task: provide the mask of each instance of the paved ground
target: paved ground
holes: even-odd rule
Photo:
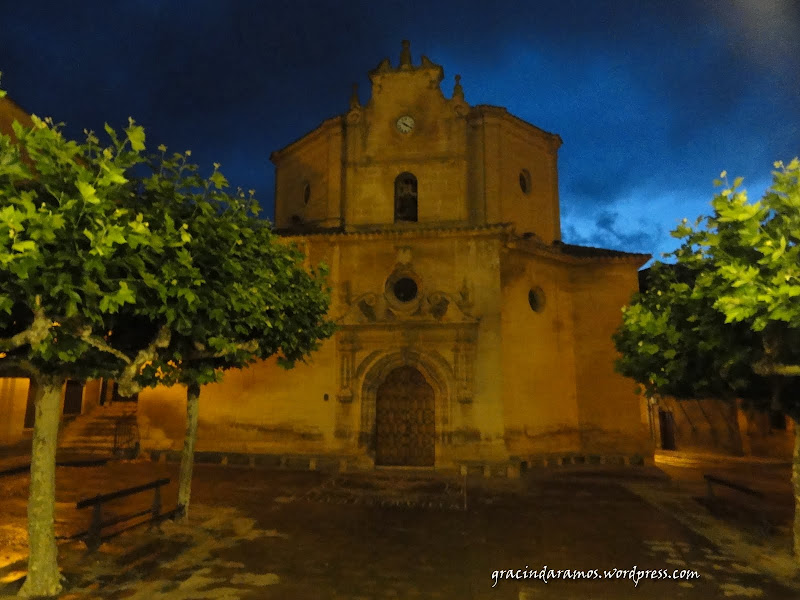
[[[280,599],[363,599],[370,598],[513,599],[720,598],[798,598],[799,591],[758,572],[731,548],[720,547],[692,531],[684,513],[679,521],[668,513],[679,505],[660,501],[678,493],[677,483],[655,477],[656,470],[627,471],[628,475],[584,470],[536,472],[518,481],[498,481],[489,489],[481,479],[469,482],[466,512],[458,478],[423,478],[409,473],[398,480],[385,474],[339,476],[201,466],[196,471],[189,525],[166,523],[161,534],[141,529],[118,537],[90,556],[76,542],[62,545],[60,559],[69,587],[63,598]],[[176,478],[176,467],[149,463],[111,463],[104,467],[58,469],[58,532],[63,535],[82,529],[88,517],[73,509],[75,499],[165,476]],[[0,581],[0,594],[15,592],[24,563],[11,563],[24,555],[27,475],[0,478]],[[628,575],[621,579],[566,580],[550,576],[547,583],[537,579],[499,579],[493,588],[493,572],[503,570],[541,571],[544,566],[555,571],[633,569],[697,570],[699,580],[640,580],[636,587]],[[768,539],[786,544],[785,531],[777,527]],[[706,512],[702,505],[684,504],[677,510]],[[176,498],[174,485],[164,492],[166,501]],[[140,499],[140,508],[152,501],[149,495]],[[130,505],[116,508],[119,513],[136,508]],[[749,525],[738,515],[738,525]]]

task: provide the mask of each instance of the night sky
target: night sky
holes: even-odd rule
[[[302,136],[325,119],[346,112],[352,82],[359,82],[362,104],[370,97],[367,72],[388,56],[396,66],[402,39],[409,39],[415,65],[423,53],[446,70],[442,90],[449,97],[458,72],[469,104],[503,105],[515,115],[564,139],[559,156],[563,241],[657,254],[676,247],[669,233],[679,219],[707,212],[714,189],[711,182],[723,170],[743,176],[751,196],[760,196],[768,184],[773,162],[800,155],[800,3],[795,0],[644,1],[476,2],[290,1],[160,1],[155,0],[52,2],[24,1],[5,4],[0,12],[0,68],[3,88],[27,111],[66,122],[68,134],[77,138],[85,127],[101,132],[104,121],[121,128],[131,115],[147,129],[149,149],[163,142],[173,151],[192,150],[192,158],[210,172],[215,160],[234,186],[255,190],[268,215],[272,216],[274,176],[269,154]]]

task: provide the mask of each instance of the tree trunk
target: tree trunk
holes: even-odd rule
[[[185,521],[188,517],[195,446],[197,434],[199,398],[200,389],[198,385],[193,384],[187,387],[187,414],[186,429],[181,461],[179,478],[178,505],[181,510],[180,519]]]
[[[794,497],[794,503],[795,507],[794,514],[793,542],[794,554],[796,562],[800,563],[800,423],[797,419],[793,421],[794,428],[795,440],[792,464],[792,478]]]
[[[61,578],[58,568],[54,521],[55,503],[55,468],[60,412],[62,381],[54,378],[43,378],[36,380],[35,397],[35,418],[31,457],[28,515],[29,555],[27,577],[19,593],[20,596],[57,596],[62,589]]]

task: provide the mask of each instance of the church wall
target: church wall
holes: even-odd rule
[[[409,160],[380,164],[349,166],[346,179],[360,182],[347,188],[347,210],[345,218],[347,225],[355,228],[377,224],[384,225],[394,223],[394,180],[400,173],[411,172],[418,180],[418,222],[441,225],[466,223],[469,217],[465,200],[466,194],[466,161],[460,158],[445,157],[435,160]]]
[[[576,337],[575,342],[577,394],[583,447],[585,452],[603,452],[614,450],[621,452],[648,452],[650,447],[647,411],[644,399],[635,393],[635,384],[614,371],[614,361],[617,355],[611,336],[621,323],[621,307],[628,303],[633,292],[638,289],[636,265],[622,263],[597,262],[576,267],[572,272],[574,295],[573,307]]]
[[[220,451],[258,453],[322,452],[330,448],[333,438],[334,395],[333,346],[329,340],[306,364],[298,363],[293,369],[286,371],[273,359],[257,363],[243,370],[227,371],[221,383],[205,385],[200,390],[197,451]],[[181,386],[170,388],[161,387],[140,392],[137,413],[142,449],[178,449],[182,446],[185,426],[185,388]]]
[[[280,156],[280,168],[276,172],[276,227],[285,228],[295,225],[293,217],[301,219],[303,224],[327,227],[339,226],[340,222],[342,194],[342,132],[341,119],[332,119],[288,149],[275,154]],[[309,189],[308,203],[305,202],[305,190],[307,184]]]
[[[504,256],[503,273],[502,339],[503,357],[503,400],[505,407],[506,443],[510,454],[521,456],[554,452],[574,452],[580,449],[576,393],[570,284],[566,267],[553,261],[511,250]],[[543,306],[535,312],[529,302],[529,292],[540,288]]]
[[[305,363],[298,362],[293,369],[285,370],[274,359],[258,362],[245,369],[226,371],[222,382],[205,386],[201,389],[197,449],[201,451],[222,451],[256,453],[324,453],[337,445],[334,436],[336,367],[335,340],[325,340]],[[176,386],[172,388],[160,387],[140,392],[137,415],[143,449],[179,449],[183,442],[185,423],[185,388]],[[304,237],[284,238],[285,243],[294,243],[306,256],[308,265],[326,264],[332,269],[328,281],[333,288],[332,301],[334,311],[339,295],[336,291],[336,247],[325,241],[315,243]]]
[[[490,223],[514,223],[519,234],[530,230],[547,243],[560,238],[557,180],[557,143],[549,135],[518,123],[504,111],[494,109],[498,114],[484,114],[477,127],[478,131],[473,134],[471,156],[475,161],[473,169],[481,171],[483,176],[475,179],[476,193],[484,196],[486,221]],[[531,186],[527,192],[521,188],[520,179],[523,169],[530,176],[525,178]]]
[[[457,115],[438,89],[432,90],[428,87],[428,77],[435,77],[436,70],[431,73],[413,72],[394,74],[392,79],[375,76],[382,89],[363,110],[352,114],[358,117],[348,121],[346,132],[346,191],[345,220],[348,226],[386,225],[394,223],[394,182],[399,173],[410,172],[418,179],[418,221],[441,224],[464,223],[468,220],[467,195],[467,136],[465,119]],[[415,123],[413,131],[407,134],[400,133],[396,127],[397,118],[405,115],[413,116]]]
[[[26,409],[29,384],[29,378],[0,378],[0,417],[0,446],[11,446],[28,438],[24,435],[24,418]]]
[[[456,297],[466,282],[472,301],[471,314],[480,317],[471,376],[471,394],[467,401],[460,402],[451,369],[459,324],[402,323],[374,324],[367,322],[354,328],[344,328],[312,355],[308,365],[299,364],[291,371],[283,371],[272,360],[255,364],[247,369],[228,371],[222,383],[205,386],[201,390],[197,451],[356,455],[367,456],[370,450],[363,444],[362,420],[364,373],[376,360],[376,354],[382,357],[400,353],[404,347],[422,358],[423,364],[440,373],[446,397],[437,398],[437,410],[446,423],[438,429],[437,465],[447,465],[461,459],[503,460],[508,457],[503,444],[504,423],[502,417],[499,284],[499,240],[485,237],[437,238],[359,239],[348,236],[338,241],[298,237],[296,241],[310,253],[312,264],[323,258],[330,264],[334,303],[331,314],[336,318],[348,309],[349,303],[368,293],[383,294],[387,279],[401,260],[420,278],[422,296],[439,290]],[[138,415],[142,450],[181,448],[185,424],[185,388],[145,390],[139,396]],[[354,334],[357,338],[354,365],[359,372],[351,401],[340,400],[342,352],[338,348],[342,337]]]
[[[478,453],[480,458],[500,460],[508,456],[503,441],[504,433],[502,382],[502,371],[501,290],[500,267],[502,243],[498,238],[453,244],[457,256],[466,249],[467,262],[453,257],[455,266],[451,276],[455,286],[458,279],[467,275],[471,292],[474,297],[473,315],[480,318],[475,359],[474,399],[472,404],[459,405],[462,413],[461,426],[466,429],[475,428],[481,432],[483,442],[490,445],[485,448],[477,448],[471,451]]]
[[[412,70],[383,74],[373,74],[373,94],[363,113],[365,118],[360,122],[369,132],[364,138],[362,155],[349,155],[349,159],[387,160],[426,159],[452,154],[460,150],[463,155],[463,141],[458,149],[459,137],[463,138],[463,120],[457,118],[438,85],[438,76],[442,70],[436,68],[428,69],[421,68]],[[396,130],[396,120],[403,115],[410,115],[415,121],[414,130],[407,135]]]
[[[407,263],[400,266],[414,272],[419,278],[423,298],[433,292],[444,292],[456,298],[466,283],[472,297],[471,314],[479,318],[470,399],[462,402],[457,396],[457,384],[451,379],[458,326],[445,322],[434,325],[411,318],[374,326],[365,321],[364,325],[348,330],[348,335],[355,335],[357,349],[354,364],[361,378],[371,361],[407,349],[413,354],[419,353],[424,360],[444,362],[442,371],[449,396],[446,400],[447,423],[442,426],[447,442],[439,458],[445,462],[461,458],[491,457],[504,451],[502,447],[503,423],[498,374],[500,370],[499,305],[499,239],[466,237],[437,239],[430,237],[389,239],[355,240],[342,244],[337,272],[341,274],[341,287],[349,290],[351,300],[355,302],[364,294],[383,295],[387,279],[398,265],[401,248]],[[341,409],[343,421],[338,427],[349,432],[351,441],[361,426],[363,397],[356,396],[352,405]],[[357,378],[357,385],[369,383]]]

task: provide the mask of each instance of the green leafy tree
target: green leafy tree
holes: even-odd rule
[[[292,244],[281,243],[267,222],[256,218],[258,207],[251,194],[248,199],[241,191],[229,196],[222,191],[229,185],[216,164],[210,179],[197,176],[197,166],[187,163],[185,156],[173,155],[158,162],[158,170],[144,182],[140,200],[163,212],[161,217],[180,225],[192,237],[186,248],[202,284],[198,289],[186,291],[181,305],[176,307],[169,347],[158,350],[157,355],[135,379],[140,386],[183,384],[187,390],[187,421],[180,473],[178,501],[185,519],[188,513],[201,386],[220,381],[226,369],[244,367],[255,361],[277,355],[280,365],[290,368],[317,348],[319,341],[333,335],[334,323],[326,319],[330,297],[325,281],[326,270],[306,267],[304,255]]]
[[[14,123],[15,141],[0,135],[0,344],[2,372],[29,374],[35,387],[35,421],[32,448],[28,518],[30,554],[28,575],[20,594],[32,596],[54,595],[60,588],[54,532],[54,476],[61,390],[65,379],[81,379],[136,373],[153,357],[156,349],[169,343],[169,319],[148,338],[124,335],[133,317],[150,321],[178,301],[181,290],[200,287],[186,267],[188,233],[166,220],[154,220],[136,205],[136,183],[128,173],[143,162],[144,131],[132,121],[121,136],[107,126],[111,143],[103,148],[91,132],[81,144],[65,139],[56,124],[33,117],[33,128],[26,129]],[[175,273],[168,280],[164,273]]]
[[[795,446],[792,475],[795,493],[794,553],[800,558],[800,384],[800,217],[800,163],[796,158],[787,165],[777,162],[772,185],[759,202],[749,203],[739,177],[729,186],[724,172],[716,184],[724,188],[712,201],[713,215],[700,218],[692,227],[685,222],[672,233],[684,241],[675,254],[676,268],[658,267],[650,290],[635,297],[633,305],[625,309],[623,323],[614,340],[622,355],[617,368],[644,386],[648,392],[686,397],[712,394],[728,398],[743,397],[761,409],[780,410],[795,421]]]
[[[696,283],[700,265],[683,263],[671,264],[656,262],[647,273],[645,290],[634,295],[631,305],[623,308],[623,324],[613,337],[617,350],[621,353],[615,365],[620,373],[635,380],[648,397],[672,396],[678,399],[692,399],[704,397],[719,397],[732,402],[737,398],[745,399],[758,407],[768,391],[764,379],[753,372],[751,366],[756,358],[756,336],[745,324],[726,324],[724,315],[715,309],[710,299],[692,296],[691,291]]]
[[[122,136],[106,125],[110,143],[105,146],[89,131],[83,144],[64,139],[58,126],[34,117],[32,129],[14,125],[15,140],[0,138],[0,372],[29,374],[37,389],[29,507],[29,571],[20,594],[30,596],[56,595],[61,588],[54,535],[55,462],[61,389],[65,380],[105,377],[117,380],[124,394],[146,385],[183,383],[189,389],[187,446],[182,467],[181,500],[188,507],[192,451],[196,432],[199,386],[219,379],[223,371],[278,353],[285,367],[306,356],[334,327],[324,318],[330,301],[321,270],[306,268],[299,250],[278,242],[267,223],[256,219],[257,203],[240,193],[232,196],[224,192],[227,182],[217,168],[206,181],[187,160],[190,153],[145,158],[145,130],[131,121]],[[149,165],[152,175],[140,176]]]

